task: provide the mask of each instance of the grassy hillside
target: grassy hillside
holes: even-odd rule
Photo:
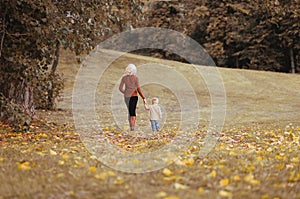
[[[299,104],[300,94],[300,80],[299,75],[260,71],[220,68],[216,68],[220,74],[224,84],[226,95],[226,117],[225,126],[235,126],[253,123],[270,123],[284,125],[291,123],[300,123],[300,108]],[[106,85],[115,76],[119,78],[128,63],[133,63],[138,66],[151,63],[157,63],[169,66],[181,72],[191,83],[198,97],[199,106],[203,121],[209,121],[211,105],[209,93],[203,80],[191,65],[178,62],[170,61],[130,54],[123,55],[109,67],[107,72],[108,76],[102,75],[98,91],[101,93],[101,86]],[[58,70],[64,74],[65,82],[65,89],[63,97],[64,100],[58,105],[62,108],[71,108],[71,100],[73,84],[78,70],[80,66],[77,62],[74,55],[67,51],[62,54]],[[162,98],[162,102],[166,101],[168,98],[164,90],[158,89],[153,91],[148,87],[144,88],[147,97],[154,93]],[[161,74],[161,79],[166,78],[166,74]],[[207,70],[207,68],[200,66],[200,70]],[[107,56],[111,53],[118,53],[116,52],[109,52]]]

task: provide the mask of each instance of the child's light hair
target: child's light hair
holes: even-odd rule
[[[159,99],[157,97],[153,97],[152,100],[153,101],[155,101],[155,103],[159,104],[157,103],[159,103]]]

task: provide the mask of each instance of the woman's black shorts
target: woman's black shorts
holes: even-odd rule
[[[136,108],[138,100],[138,96],[133,96],[131,97],[125,97],[125,102],[129,112],[129,116],[136,116]]]

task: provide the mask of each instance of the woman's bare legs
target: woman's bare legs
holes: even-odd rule
[[[136,116],[130,116],[130,127],[131,131],[134,131],[136,119]]]

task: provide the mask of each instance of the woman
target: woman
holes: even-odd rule
[[[137,70],[135,65],[134,64],[130,64],[126,67],[125,74],[122,78],[121,82],[119,86],[119,90],[124,94],[124,98],[129,114],[128,118],[131,131],[133,131],[135,126],[136,116],[136,108],[138,100],[138,93],[142,98],[145,105],[146,101],[146,100],[144,96],[140,87],[138,78],[136,75]],[[124,87],[125,84],[125,89]]]

